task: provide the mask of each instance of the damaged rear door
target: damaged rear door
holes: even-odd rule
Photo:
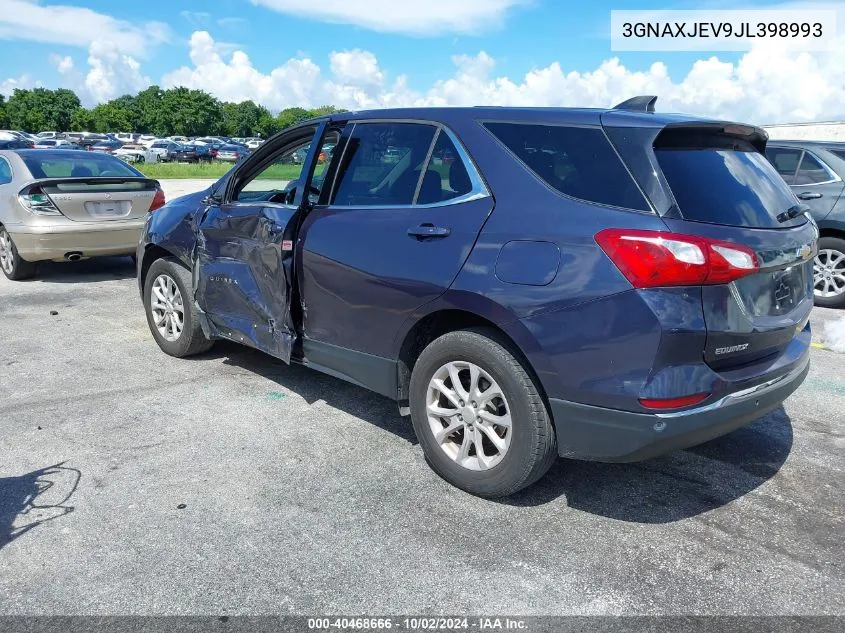
[[[205,319],[211,335],[249,345],[289,362],[296,332],[290,317],[293,251],[300,214],[310,198],[303,193],[311,188],[311,174],[318,155],[326,123],[315,125],[293,130],[263,147],[233,172],[223,194],[207,199],[208,206],[198,218],[194,270],[195,300]]]

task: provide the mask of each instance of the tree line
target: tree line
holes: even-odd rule
[[[259,136],[267,138],[283,128],[316,116],[343,111],[330,105],[311,109],[296,107],[284,109],[275,116],[266,108],[249,100],[238,103],[220,101],[205,91],[181,87],[166,89],[153,85],[135,95],[125,95],[89,109],[83,107],[77,95],[69,89],[16,89],[8,99],[0,94],[0,129],[11,129],[34,133],[42,131],[139,132],[163,137],[176,135],[191,136],[224,135],[230,137],[244,137]]]

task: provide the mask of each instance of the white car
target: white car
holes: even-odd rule
[[[257,139],[253,138],[246,141],[246,147],[250,149],[250,150],[254,150],[261,146],[265,142],[261,139]]]
[[[137,143],[147,146],[151,145],[158,140],[158,137],[151,135],[142,135],[137,139]]]
[[[155,163],[159,162],[159,155],[154,151],[148,147],[138,144],[127,144],[114,151],[112,155],[117,157],[128,163]]]
[[[163,162],[168,161],[173,153],[179,148],[179,144],[172,141],[159,139],[149,146],[149,149],[157,154],[159,161]]]
[[[42,131],[37,134],[35,138],[42,139],[55,139],[59,134],[55,131]]]
[[[69,141],[64,139],[48,138],[40,138],[35,142],[34,147],[36,149],[75,149],[78,147]]]
[[[125,143],[136,143],[141,135],[137,133],[118,133],[113,135],[119,140]]]
[[[179,145],[183,145],[189,143],[188,137],[182,136],[171,136],[166,139],[175,143]]]

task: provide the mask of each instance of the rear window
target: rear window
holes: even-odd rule
[[[687,220],[735,226],[781,228],[800,224],[805,221],[802,217],[781,224],[776,217],[797,203],[787,184],[763,155],[751,147],[737,142],[732,149],[724,148],[656,149],[655,154],[662,171],[678,204],[682,216]]]
[[[845,160],[845,149],[841,150],[827,150],[829,151],[840,159]]]
[[[511,123],[487,122],[484,126],[515,155],[529,169],[550,186],[562,193],[575,198],[600,204],[645,211],[649,210],[647,203],[602,131],[596,128],[591,128]]]
[[[96,154],[92,152],[78,152],[79,156],[64,155],[49,153],[47,149],[37,152],[21,154],[21,157],[34,178],[99,177],[135,177],[143,175],[120,160],[104,154]]]

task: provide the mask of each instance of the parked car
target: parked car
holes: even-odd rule
[[[91,146],[90,149],[91,151],[111,154],[112,153],[123,146],[122,142],[114,140],[101,140]]]
[[[54,138],[44,138],[39,140],[32,146],[36,149],[77,149],[77,146],[69,141],[64,139]]]
[[[0,131],[0,149],[28,149],[33,147],[35,145],[30,141],[24,139],[7,131]]]
[[[118,140],[124,143],[137,144],[141,136],[139,133],[126,132],[122,133],[117,133],[113,136]]]
[[[248,149],[254,150],[261,146],[265,142],[261,139],[254,138],[248,139],[245,143]]]
[[[35,136],[39,139],[54,139],[58,137],[59,133],[55,131],[44,131],[39,133]]]
[[[157,156],[159,161],[167,161],[171,160],[179,145],[174,142],[166,140],[158,140],[149,147]]]
[[[210,162],[213,158],[211,152],[211,148],[207,146],[189,144],[185,145],[180,145],[172,154],[172,161],[183,162]]]
[[[481,108],[402,109],[329,115],[280,132],[206,191],[181,198],[150,218],[138,248],[138,277],[148,323],[157,345],[171,356],[188,356],[208,349],[219,338],[249,345],[287,362],[301,363],[388,396],[408,415],[428,461],[443,478],[473,494],[494,497],[510,494],[541,478],[557,455],[601,461],[633,461],[697,444],[743,426],[775,409],[803,382],[809,367],[812,268],[818,230],[765,157],[766,133],[755,126],[653,113],[654,98],[643,97],[608,110]],[[455,155],[447,171],[431,163],[431,155]],[[329,164],[317,162],[325,146],[339,144]],[[293,152],[309,149],[301,169],[291,161]]]
[[[814,286],[815,304],[835,308],[845,308],[845,143],[802,141],[778,141],[768,143],[766,155],[802,203],[806,205],[820,229],[819,250],[814,263]]]
[[[113,155],[127,162],[135,164],[142,163],[156,163],[159,159],[158,154],[150,148],[139,144],[126,144],[113,151]]]
[[[183,136],[172,136],[167,139],[165,139],[180,145],[189,143],[189,139],[187,137]]]
[[[250,151],[244,146],[236,144],[226,144],[228,145],[223,145],[218,149],[216,157],[219,160],[227,162],[237,162],[250,155]]]
[[[141,173],[118,159],[105,154],[72,150],[17,150],[0,152],[0,198],[5,202],[0,207],[0,268],[8,279],[19,280],[34,276],[38,261],[73,261],[99,255],[133,255],[148,212],[165,205],[165,197],[157,181],[145,178]]]

